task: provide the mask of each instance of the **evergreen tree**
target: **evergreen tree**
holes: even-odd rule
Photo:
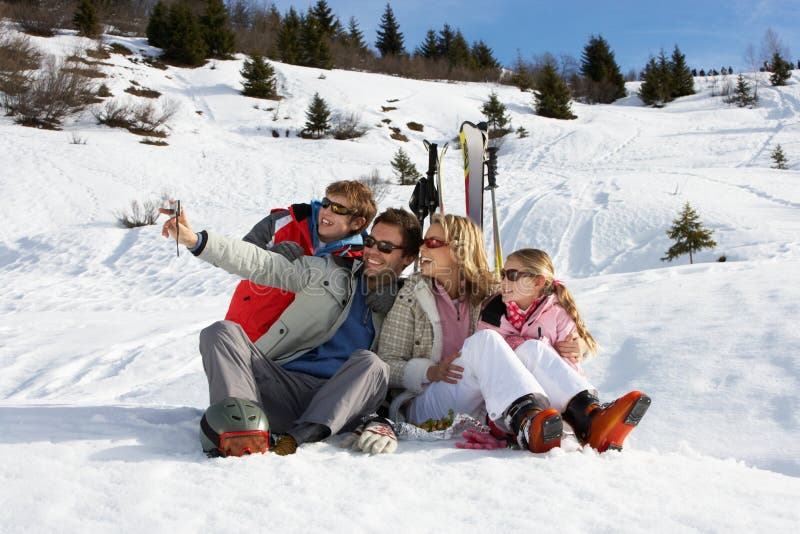
[[[146,36],[150,45],[159,48],[166,49],[169,45],[171,34],[171,30],[169,24],[169,13],[162,0],[158,0],[154,6],[151,12],[146,30]]]
[[[737,78],[737,83],[731,101],[740,107],[744,107],[756,103],[756,97],[751,92],[751,88],[742,74],[739,74]]]
[[[772,60],[772,71],[770,78],[771,85],[776,86],[784,86],[786,82],[791,76],[792,65],[788,61],[784,60],[778,52],[774,52]]]
[[[367,48],[363,33],[360,29],[357,21],[355,17],[350,17],[348,27],[348,31],[346,37],[346,42],[350,47],[361,50],[366,50]]]
[[[325,0],[318,0],[314,6],[310,8],[307,17],[315,20],[317,24],[318,29],[322,35],[326,35],[330,38],[336,38],[342,31],[340,23]]]
[[[170,40],[163,57],[171,60],[180,65],[197,66],[202,64],[206,56],[206,47],[201,26],[190,5],[186,0],[183,0],[171,6],[169,16]]]
[[[451,47],[456,34],[449,25],[450,24],[445,23],[437,38],[437,49],[439,57],[449,57]]]
[[[479,40],[473,44],[471,51],[471,62],[475,69],[482,71],[496,71],[500,69],[500,65],[494,56],[491,48],[483,41]]]
[[[639,91],[639,96],[646,105],[651,105],[655,107],[661,107],[671,100],[672,86],[671,70],[662,49],[658,62],[652,55],[649,61],[645,68],[643,75],[643,82]]]
[[[445,56],[451,68],[462,67],[471,68],[471,58],[469,46],[461,31],[457,30],[452,39],[448,52]]]
[[[332,68],[333,64],[330,42],[330,38],[325,32],[318,19],[310,13],[301,19],[300,42],[300,55],[298,64],[311,67],[328,69]]]
[[[73,22],[78,31],[78,34],[84,36],[92,38],[96,37],[100,35],[101,29],[96,9],[93,0],[80,0],[77,9],[74,14],[73,18]]]
[[[277,96],[276,87],[275,72],[272,66],[264,60],[263,56],[259,54],[253,54],[246,60],[240,73],[244,78],[242,94],[246,96],[269,99],[273,99]]]
[[[253,18],[249,7],[249,3],[245,0],[237,0],[232,5],[230,9],[230,19],[231,27],[236,31],[245,31],[250,28]]]
[[[491,130],[505,129],[510,122],[510,118],[507,114],[505,105],[499,101],[498,97],[495,91],[492,91],[489,96],[489,100],[482,105],[481,112],[487,119],[487,124]]]
[[[315,93],[311,103],[306,113],[306,120],[304,132],[311,137],[319,138],[330,129],[330,117],[331,113],[325,100],[320,97],[319,93]]]
[[[210,57],[221,58],[229,58],[235,50],[235,35],[232,30],[229,21],[229,14],[227,8],[222,0],[207,0],[205,12],[200,21],[203,31],[204,40],[206,44],[207,53]]]
[[[429,29],[424,40],[415,51],[414,56],[430,59],[435,59],[439,57],[438,39],[436,33],[433,29]]]
[[[288,11],[281,22],[280,28],[278,33],[276,45],[278,56],[283,62],[294,64],[298,64],[301,56],[301,45],[300,41],[301,29],[301,18],[292,6]]]
[[[712,248],[716,246],[716,242],[711,237],[713,231],[704,228],[696,211],[686,202],[685,206],[677,218],[673,220],[673,226],[666,232],[668,237],[675,242],[667,252],[665,257],[661,258],[662,261],[670,261],[684,254],[688,253],[690,257],[690,264],[693,263],[693,253],[704,248]]]
[[[402,148],[398,148],[391,162],[392,169],[399,181],[400,185],[410,185],[415,183],[422,176],[413,163],[406,152]]]
[[[589,42],[584,48],[581,59],[581,73],[588,83],[588,91],[587,96],[590,102],[597,103],[610,103],[626,95],[624,78],[607,41],[601,36],[591,36]]]
[[[780,144],[778,144],[775,148],[770,155],[771,158],[774,163],[773,168],[781,170],[785,170],[788,168],[787,163],[788,162]]]
[[[393,56],[400,56],[406,54],[403,41],[403,35],[399,30],[399,25],[394,16],[393,12],[389,3],[387,3],[386,8],[382,16],[377,35],[376,47],[380,52],[382,57]]]
[[[522,59],[519,49],[517,52],[517,57],[512,68],[512,74],[509,81],[513,85],[517,87],[522,91],[527,91],[531,89],[535,86],[535,81],[531,70],[526,62]]]
[[[671,77],[671,91],[670,95],[672,99],[694,94],[694,82],[691,71],[687,65],[685,55],[681,53],[677,45],[676,45],[673,51],[669,65]]]
[[[543,67],[537,84],[537,88],[534,92],[536,102],[535,105],[537,114],[541,116],[559,119],[575,119],[576,117],[571,110],[571,96],[569,88],[566,83],[558,74],[555,67],[551,62],[547,62]]]

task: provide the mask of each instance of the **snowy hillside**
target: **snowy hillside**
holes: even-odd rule
[[[89,111],[65,123],[63,131],[34,130],[0,116],[0,393],[0,532],[185,532],[226,531],[442,532],[532,530],[567,532],[793,532],[800,523],[800,332],[796,326],[800,305],[800,70],[783,88],[761,87],[757,109],[737,109],[710,95],[703,78],[695,80],[698,93],[657,109],[643,107],[635,95],[609,106],[572,104],[577,121],[557,121],[534,116],[529,93],[493,84],[418,81],[351,71],[323,71],[275,63],[282,101],[248,99],[239,94],[242,59],[212,62],[201,68],[159,70],[114,53],[103,68],[113,98],[137,100],[123,91],[134,81],[180,106],[165,147],[147,146],[129,132],[98,125]],[[499,155],[497,195],[504,252],[532,245],[550,252],[558,275],[573,290],[590,329],[605,350],[584,368],[607,401],[636,388],[651,394],[654,404],[621,453],[596,454],[571,442],[543,456],[511,451],[476,452],[456,449],[453,442],[402,442],[396,455],[367,458],[326,442],[303,446],[295,456],[260,455],[241,459],[205,459],[197,441],[198,418],[207,404],[207,385],[197,349],[198,330],[224,316],[236,279],[182,252],[160,236],[160,225],[128,230],[117,226],[113,211],[167,193],[182,200],[195,227],[241,236],[271,208],[320,196],[327,182],[378,173],[390,180],[392,156],[401,145],[423,172],[427,160],[421,139],[452,144],[444,163],[446,207],[464,213],[461,156],[452,143],[462,120],[481,121],[479,109],[493,89],[508,107],[515,128],[523,125],[530,137],[507,136]],[[369,132],[357,141],[300,140],[306,109],[316,91],[337,111],[358,113]],[[670,243],[664,232],[687,200],[713,232],[718,248],[670,263],[660,261]],[[33,43],[63,57],[95,43],[63,35]],[[406,206],[412,188],[392,185],[380,207]],[[778,142],[790,160],[790,171],[771,170],[769,154]],[[106,38],[150,54],[144,39]],[[399,127],[410,143],[391,140],[389,126]],[[408,121],[423,123],[424,132],[410,131]]]

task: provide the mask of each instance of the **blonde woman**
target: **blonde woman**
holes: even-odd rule
[[[420,251],[420,273],[413,276],[404,284],[384,322],[379,342],[378,354],[390,367],[389,387],[403,391],[392,403],[391,417],[403,417],[413,423],[442,418],[451,410],[482,418],[487,412],[490,420],[509,421],[503,426],[514,433],[520,446],[534,452],[543,452],[560,444],[562,425],[560,413],[549,406],[545,398],[534,398],[533,394],[541,389],[532,374],[496,332],[488,331],[474,335],[482,304],[496,288],[489,268],[481,230],[467,218],[448,214],[434,216]],[[562,360],[556,353],[553,359]]]

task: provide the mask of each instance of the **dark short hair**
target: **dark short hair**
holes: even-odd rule
[[[416,216],[407,210],[395,208],[388,208],[377,216],[374,222],[373,226],[379,223],[382,223],[396,226],[400,228],[403,241],[403,247],[406,255],[410,255],[417,256],[422,242],[422,228]]]

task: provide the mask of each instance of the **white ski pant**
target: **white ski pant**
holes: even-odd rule
[[[481,419],[485,410],[492,420],[498,420],[515,400],[527,394],[547,397],[551,407],[563,413],[569,401],[579,392],[594,389],[588,380],[563,360],[549,344],[534,340],[527,341],[513,351],[500,334],[492,330],[481,330],[465,340],[460,356],[452,363],[464,367],[463,376],[455,385],[441,381],[430,384],[410,404],[407,410],[407,419],[415,424],[431,419],[441,419],[451,409],[456,413],[466,413]]]

